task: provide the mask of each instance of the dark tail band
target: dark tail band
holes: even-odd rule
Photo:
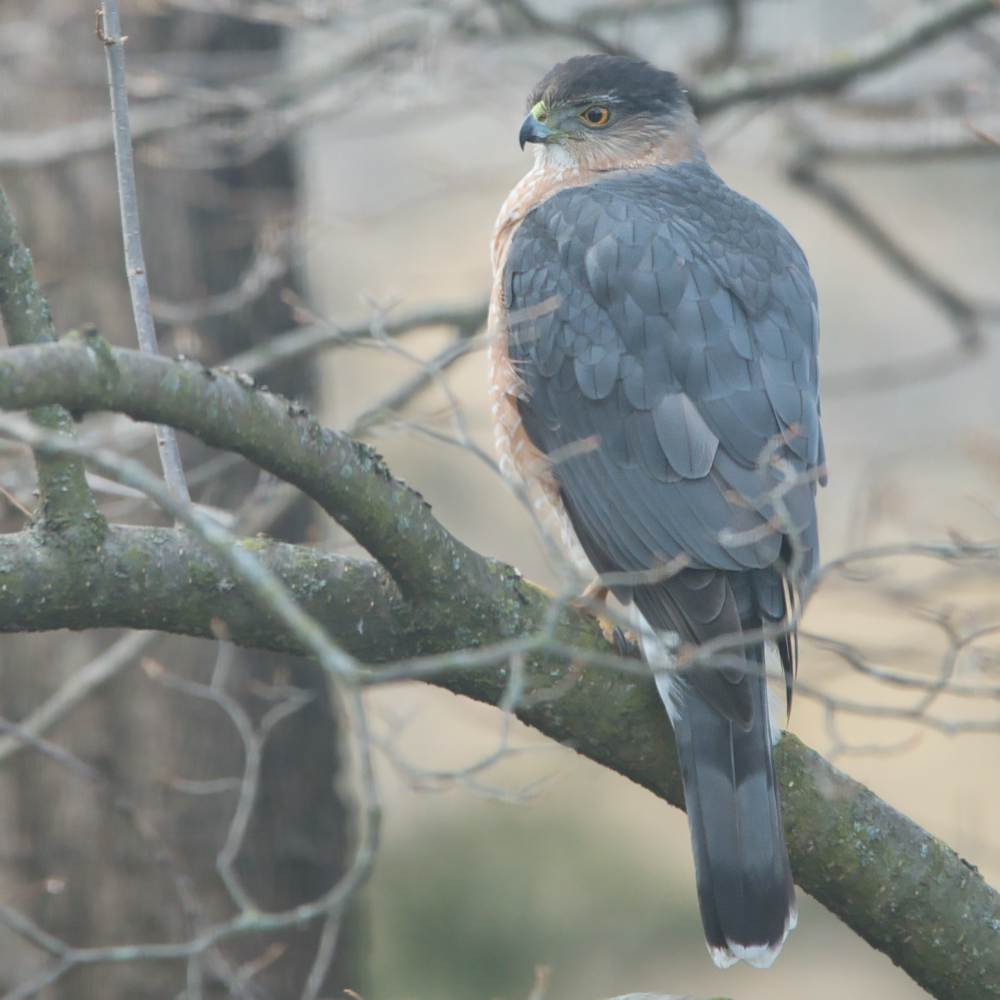
[[[745,678],[752,688],[753,722],[746,731],[708,704],[681,675],[657,674],[657,683],[673,723],[680,760],[695,863],[698,896],[708,948],[715,964],[724,968],[740,960],[760,968],[773,963],[796,919],[795,893],[784,840],[777,785],[773,765],[766,680],[763,674],[763,648],[746,651],[756,669]]]

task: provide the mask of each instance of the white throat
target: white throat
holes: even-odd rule
[[[579,169],[579,163],[561,143],[551,143],[549,144],[536,144],[534,152],[536,169],[565,171],[574,171]]]

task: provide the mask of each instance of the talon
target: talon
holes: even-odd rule
[[[631,630],[619,627],[615,627],[613,631],[613,636],[609,641],[615,645],[619,653],[624,657],[628,657],[633,658],[639,655],[640,650],[639,641],[637,634]]]
[[[618,646],[618,634],[620,630],[611,620],[601,615],[595,615],[598,624],[603,636],[608,643],[612,645]]]
[[[571,602],[573,606],[595,618],[606,641],[615,648],[622,656],[633,657],[638,654],[638,637],[633,631],[622,628],[599,611],[605,607],[611,590],[601,583],[599,576],[587,586],[580,597]]]

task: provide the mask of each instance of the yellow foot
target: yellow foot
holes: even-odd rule
[[[604,637],[609,644],[613,645],[624,655],[633,655],[638,644],[638,637],[632,632],[623,628],[601,612],[606,606],[610,592],[608,587],[602,584],[599,578],[595,578],[586,588],[580,597],[571,602],[571,605],[595,618]]]
[[[596,618],[601,625],[602,632],[608,637],[608,628],[613,628],[612,624],[600,613],[606,609],[606,604],[610,591],[606,586],[602,585],[599,578],[595,578],[585,589],[581,595],[569,602],[571,606]]]
[[[580,601],[588,601],[602,605],[606,604],[610,592],[608,587],[602,584],[598,576],[587,586],[581,596]]]

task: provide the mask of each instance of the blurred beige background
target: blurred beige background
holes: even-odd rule
[[[547,1000],[583,1000],[639,990],[751,999],[873,997],[909,1000],[926,994],[806,897],[799,926],[772,972],[714,970],[701,943],[685,818],[627,782],[520,728],[512,742],[525,750],[478,779],[495,793],[458,784],[433,792],[385,762],[387,843],[371,889],[376,995],[396,999],[528,996],[536,963],[552,966]],[[403,313],[422,304],[475,302],[488,292],[488,236],[501,199],[530,163],[515,142],[526,93],[548,65],[576,49],[543,40],[502,50],[470,45],[432,52],[418,79],[387,82],[385,93],[367,95],[364,113],[309,128],[302,145],[307,204],[301,239],[315,306],[340,322],[370,316],[373,305]],[[954,373],[894,390],[825,393],[823,414],[831,481],[820,500],[825,559],[875,542],[996,536],[1000,446],[997,427],[1000,360],[993,349]],[[726,181],[772,210],[802,242],[820,291],[823,371],[829,379],[866,365],[895,364],[952,343],[949,325],[823,208],[786,183],[782,168],[790,153],[779,109],[714,118],[705,136],[709,157]],[[1000,803],[994,770],[1000,735],[946,736],[908,723],[841,718],[844,739],[897,751],[844,756],[837,762],[977,864],[988,879],[1000,880]],[[972,296],[997,294],[1000,200],[996,160],[837,167],[834,173],[922,260]],[[895,597],[862,580],[832,580],[810,606],[804,628],[863,645],[874,661],[933,672],[944,649],[940,631],[922,620],[927,608],[952,608],[962,622],[1000,620],[1000,596],[992,579],[968,574],[931,586],[941,568],[910,558],[880,568]],[[394,471],[422,491],[445,524],[470,545],[514,563],[535,581],[553,580],[534,529],[515,499],[478,458],[403,427],[383,432],[376,442]],[[370,696],[382,733],[412,767],[461,769],[498,746],[500,714],[417,684]],[[802,54],[874,28],[888,17],[892,4],[760,4],[753,28],[782,44],[794,38]],[[328,421],[342,425],[415,370],[413,364],[375,348],[332,353],[324,363]],[[806,640],[801,659],[801,679],[840,697],[881,704],[910,704],[915,696],[864,681]],[[483,353],[475,353],[446,375],[476,442],[492,453]],[[674,33],[642,37],[643,49],[667,65],[686,64],[690,46],[704,46],[706,20],[670,21]],[[822,710],[800,695],[790,725],[798,735],[824,752],[833,746]],[[435,391],[412,405],[405,418],[448,431],[447,397]],[[945,699],[936,712],[946,719],[991,718],[992,706]],[[948,47],[921,63],[960,76],[968,69]],[[405,344],[427,358],[445,342],[430,332]],[[415,110],[406,87],[424,88],[426,100]],[[299,54],[306,59],[324,47],[314,36]],[[972,680],[990,665],[964,664]],[[906,83],[892,76],[879,87]]]

